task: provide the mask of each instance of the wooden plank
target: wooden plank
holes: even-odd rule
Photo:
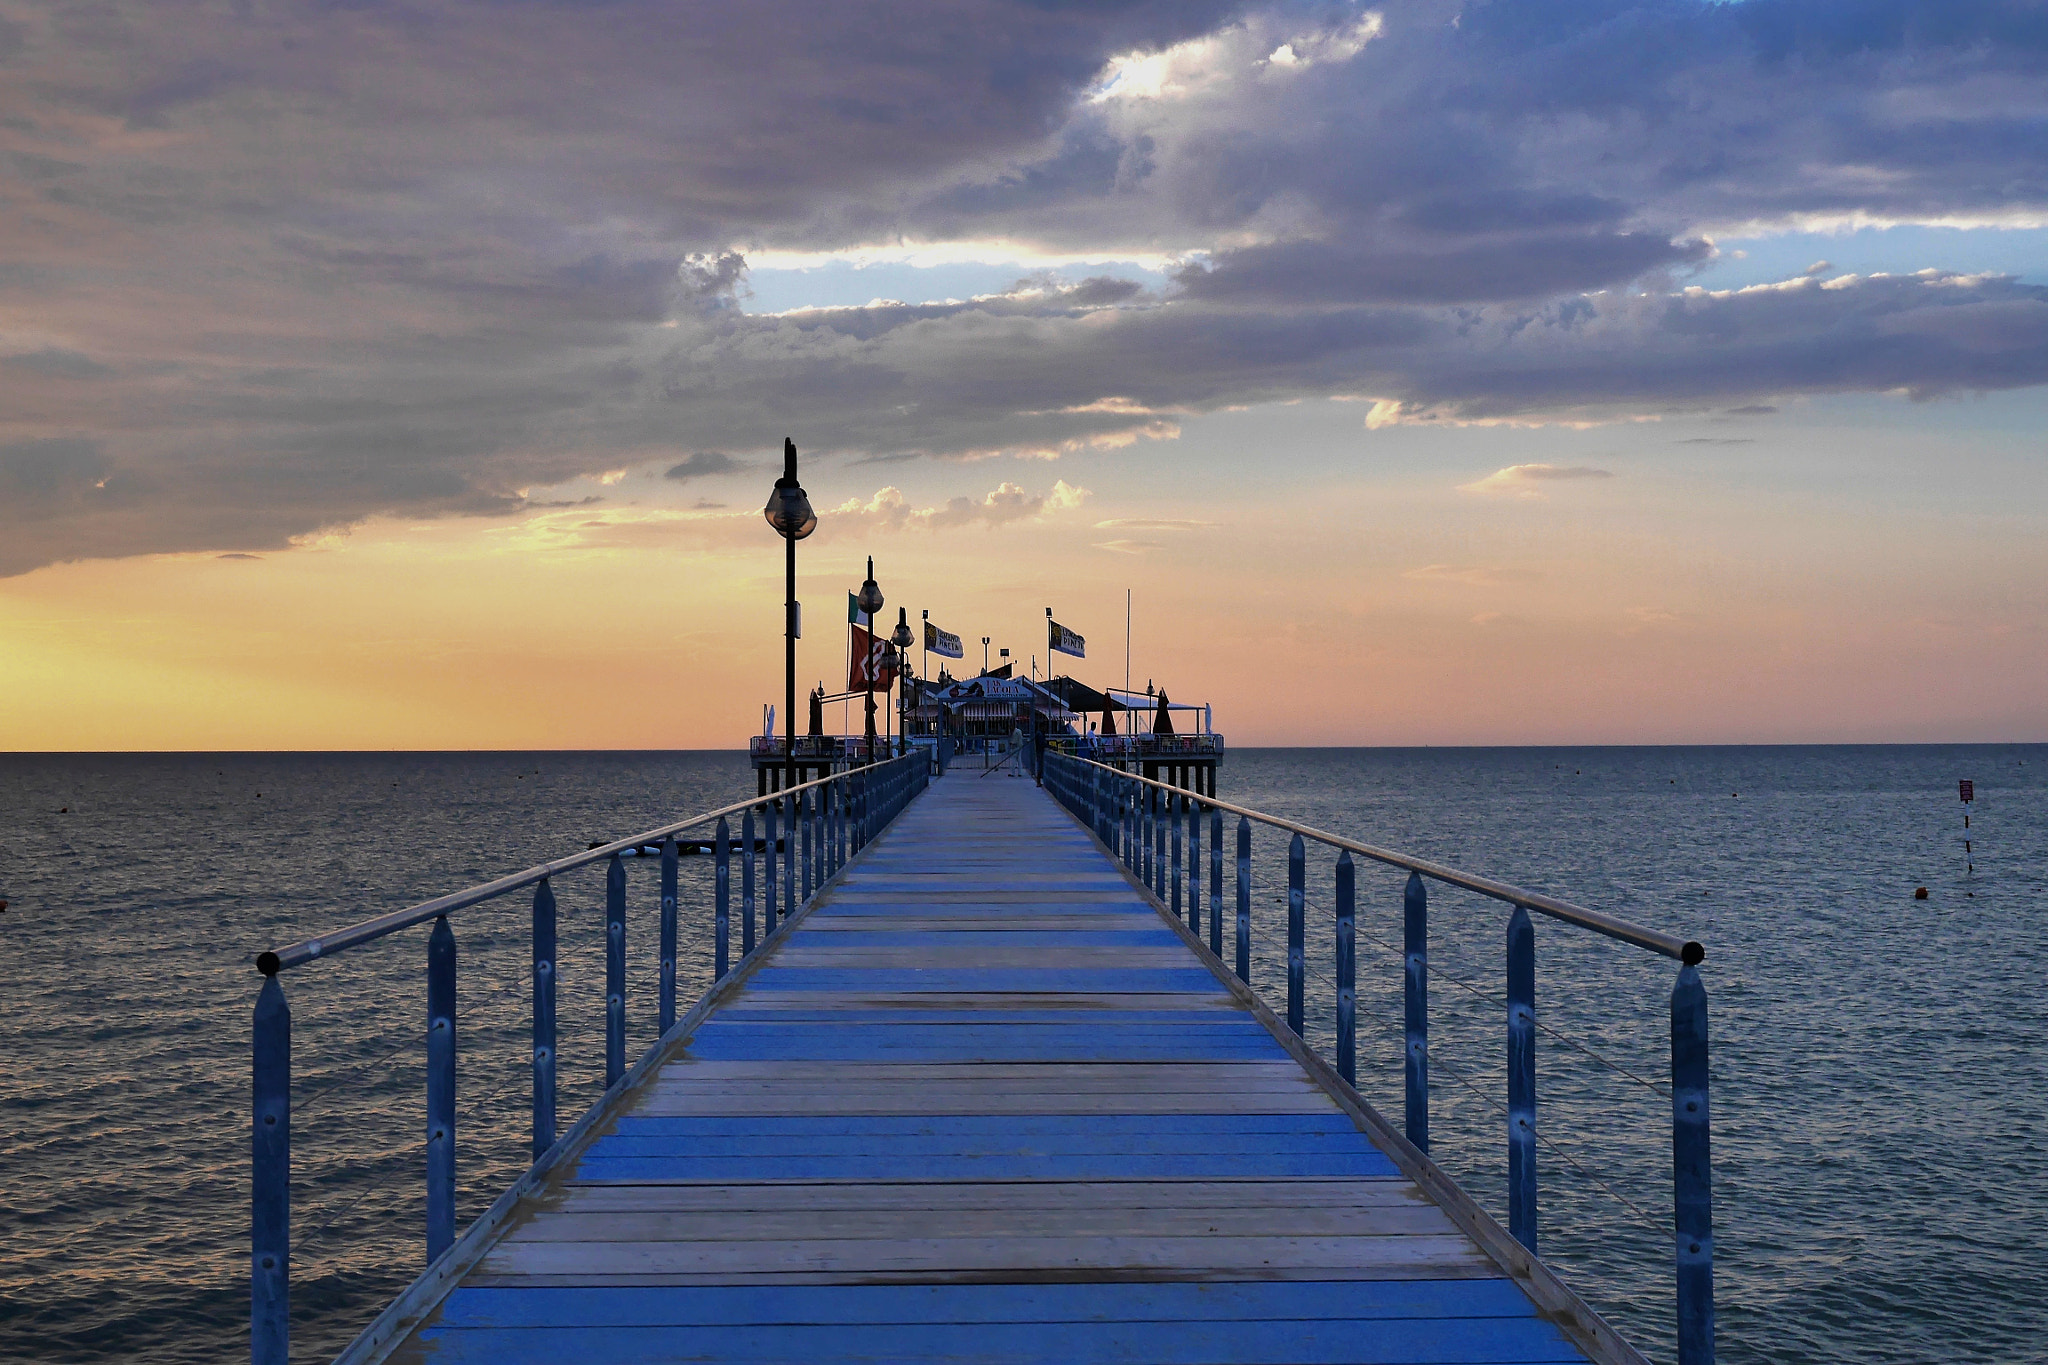
[[[958,1210],[1044,1210],[1081,1207],[1107,1209],[1172,1207],[1269,1210],[1281,1217],[1298,1208],[1354,1209],[1406,1205],[1432,1207],[1409,1182],[1381,1179],[1254,1179],[1215,1181],[1172,1178],[1153,1181],[1058,1182],[1054,1181],[794,1183],[588,1185],[567,1187],[552,1208],[570,1212],[638,1209],[731,1214],[751,1210],[775,1211],[919,1208],[941,1213]]]
[[[751,1275],[799,1272],[850,1275],[915,1272],[944,1281],[978,1273],[1096,1272],[1108,1277],[1135,1272],[1234,1274],[1253,1279],[1291,1269],[1352,1276],[1433,1278],[1457,1270],[1494,1274],[1494,1268],[1463,1235],[1453,1234],[1375,1237],[1253,1236],[914,1237],[871,1241],[790,1239],[774,1242],[554,1242],[506,1240],[483,1258],[478,1276],[501,1281],[510,1277],[583,1275],[587,1277],[718,1276],[730,1281]]]
[[[1071,1207],[1055,1210],[948,1210],[942,1221],[927,1207],[884,1209],[870,1206],[838,1212],[809,1209],[774,1212],[752,1209],[743,1220],[722,1211],[691,1215],[674,1210],[614,1209],[595,1212],[543,1211],[506,1241],[665,1242],[898,1240],[930,1235],[938,1224],[944,1238],[1001,1239],[1011,1237],[1237,1237],[1271,1235],[1277,1224],[1272,1210],[1265,1208],[1206,1208],[1169,1206]],[[1363,1209],[1290,1206],[1286,1211],[1285,1227],[1289,1236],[1366,1238],[1416,1235],[1459,1236],[1445,1213],[1431,1205],[1405,1202]]]
[[[738,1326],[798,1324],[832,1325],[937,1323],[1006,1324],[1186,1322],[1190,1323],[1286,1323],[1339,1320],[1362,1325],[1393,1319],[1532,1318],[1533,1308],[1509,1280],[1499,1278],[1446,1280],[1209,1283],[1120,1281],[871,1286],[646,1288],[514,1290],[495,1288],[458,1289],[439,1319],[445,1328],[562,1326],[619,1327],[717,1323]]]

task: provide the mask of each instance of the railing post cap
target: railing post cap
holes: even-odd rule
[[[1688,941],[1682,945],[1681,954],[1681,960],[1684,966],[1697,966],[1704,960],[1705,954],[1704,946],[1696,941]]]
[[[259,972],[266,977],[275,977],[281,969],[281,962],[279,956],[273,951],[266,950],[256,955],[255,964]]]

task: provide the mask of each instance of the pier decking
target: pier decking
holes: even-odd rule
[[[1379,1148],[1336,1096],[1056,803],[1026,781],[954,777],[915,801],[786,934],[722,989],[714,1007],[579,1154],[519,1206],[498,1237],[389,1359],[434,1362],[679,1361],[1567,1362],[1587,1359],[1507,1272]]]

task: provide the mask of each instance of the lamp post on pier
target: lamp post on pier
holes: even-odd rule
[[[875,723],[876,705],[874,697],[874,670],[877,663],[874,634],[874,617],[884,606],[884,598],[874,577],[873,560],[869,555],[867,562],[867,576],[856,597],[856,605],[867,618],[868,658],[863,662],[862,675],[864,683],[865,709],[865,737],[867,745],[867,762],[875,762],[876,727]]]
[[[897,752],[899,756],[907,753],[907,722],[905,676],[907,671],[908,651],[916,639],[907,622],[907,610],[899,606],[899,620],[891,636],[891,643],[895,646],[898,663],[896,671],[897,693],[898,741]]]
[[[785,654],[785,708],[784,712],[785,790],[797,786],[794,737],[795,650],[800,631],[800,607],[796,597],[796,543],[816,530],[817,518],[797,477],[797,452],[792,439],[785,439],[783,476],[777,480],[764,509],[765,520],[786,542]]]

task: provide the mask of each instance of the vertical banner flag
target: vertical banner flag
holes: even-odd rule
[[[856,692],[887,691],[894,685],[895,670],[882,664],[882,657],[887,640],[871,635],[863,626],[853,625],[849,631],[849,668],[847,690]]]
[[[1077,657],[1085,657],[1085,638],[1059,624],[1048,616],[1048,648],[1053,651],[1064,653]]]
[[[929,621],[925,621],[925,649],[946,657],[957,659],[964,657],[964,649],[961,637],[955,634],[941,630]]]
[[[858,624],[864,619],[864,615],[859,608],[856,594],[849,592],[848,597],[848,624]]]

